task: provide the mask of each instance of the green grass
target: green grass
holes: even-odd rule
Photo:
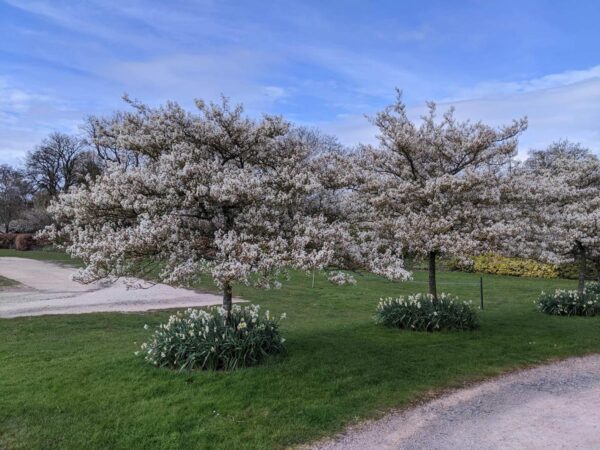
[[[532,302],[542,289],[575,286],[569,281],[485,276],[486,308],[481,314],[481,329],[474,332],[416,333],[383,328],[371,322],[378,298],[424,290],[425,273],[417,272],[413,283],[391,283],[372,276],[361,277],[357,286],[335,287],[318,278],[314,289],[309,278],[298,273],[279,291],[259,291],[242,287],[236,293],[278,313],[289,313],[282,327],[289,354],[270,361],[267,365],[228,373],[176,373],[151,367],[132,354],[149,334],[142,328],[145,323],[155,325],[166,319],[168,312],[141,314],[99,314],[26,318],[0,320],[0,448],[223,448],[279,448],[308,442],[340,431],[355,420],[379,416],[390,410],[429,396],[433,392],[548,360],[600,351],[600,318],[552,317],[537,312]],[[469,299],[478,300],[478,275],[462,273],[439,273],[440,289]]]
[[[71,259],[66,253],[50,249],[44,249],[25,251],[19,251],[12,249],[0,249],[0,257],[17,257],[58,262],[60,263],[78,266],[82,264],[79,261]]]
[[[19,283],[11,279],[0,276],[0,289],[2,288],[14,286],[19,284]]]

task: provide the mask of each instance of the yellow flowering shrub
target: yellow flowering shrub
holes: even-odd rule
[[[501,275],[540,278],[555,278],[559,277],[559,270],[556,265],[544,263],[529,259],[504,257],[496,254],[487,254],[473,257],[473,271],[477,272]]]

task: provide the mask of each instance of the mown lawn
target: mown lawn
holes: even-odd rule
[[[14,285],[18,285],[18,283],[16,281],[0,276],[0,289],[2,288],[16,286]]]
[[[481,330],[474,332],[418,333],[393,330],[374,325],[371,318],[378,298],[423,290],[426,273],[417,272],[415,282],[391,283],[372,276],[360,277],[357,286],[333,287],[320,278],[312,289],[310,278],[298,273],[279,291],[258,291],[242,287],[237,293],[277,313],[287,312],[289,318],[282,324],[289,354],[266,365],[230,373],[176,373],[151,367],[132,354],[148,333],[142,329],[144,324],[156,325],[169,316],[167,312],[144,314],[99,314],[27,318],[0,320],[0,448],[202,448],[206,449],[279,448],[308,442],[335,433],[356,420],[382,415],[391,408],[403,406],[439,390],[555,358],[600,351],[600,318],[556,318],[537,313],[532,303],[541,289],[573,286],[575,282],[486,276],[486,308],[481,314]],[[461,273],[440,273],[441,289],[474,301],[478,299],[478,275]]]
[[[72,265],[78,265],[82,264],[78,261],[70,258],[66,253],[49,249],[43,249],[27,251],[20,251],[12,249],[0,249],[0,257],[19,257],[40,260],[52,261]]]

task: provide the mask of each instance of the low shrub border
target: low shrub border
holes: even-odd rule
[[[596,282],[589,283],[581,297],[576,290],[568,290],[558,289],[551,293],[542,292],[537,301],[537,306],[540,311],[550,315],[569,316],[594,316],[600,314],[600,283]]]
[[[375,318],[376,322],[387,326],[418,331],[463,330],[477,329],[479,325],[477,316],[471,302],[461,301],[456,297],[445,293],[440,294],[436,302],[430,294],[419,293],[405,297],[381,299],[377,307]]]
[[[232,370],[259,364],[269,356],[284,351],[284,340],[279,333],[279,320],[271,317],[269,311],[261,314],[259,305],[240,306],[235,304],[227,321],[224,309],[215,307],[205,310],[189,309],[171,316],[166,324],[161,324],[154,332],[150,340],[142,344],[140,353],[144,355],[145,360],[156,366],[184,370],[198,369],[209,370]],[[284,313],[280,319],[286,318]]]
[[[15,239],[15,243],[14,245],[16,250],[21,251],[27,251],[31,250],[34,244],[34,239],[32,234],[17,234]]]

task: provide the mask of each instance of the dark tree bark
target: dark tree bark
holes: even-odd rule
[[[223,288],[223,308],[226,312],[226,317],[227,321],[229,321],[230,313],[231,315],[232,305],[232,288],[230,283],[226,283]]]
[[[581,243],[577,243],[577,249],[579,261],[579,271],[578,284],[578,288],[577,288],[579,296],[583,295],[585,287],[585,281],[587,269],[587,257],[586,253],[585,248]]]
[[[437,297],[436,274],[436,255],[437,255],[435,251],[431,251],[428,255],[429,280],[429,294],[433,296],[434,302],[437,302]]]

